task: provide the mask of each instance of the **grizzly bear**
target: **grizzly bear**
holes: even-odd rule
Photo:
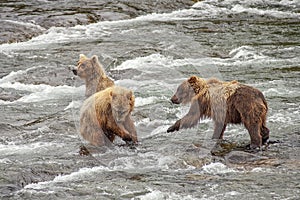
[[[171,99],[172,103],[177,104],[183,103],[184,104],[190,103],[192,98],[196,95],[194,90],[191,86],[191,84],[187,81],[189,80],[186,80],[182,82],[177,89],[176,93],[173,95]],[[225,82],[219,80],[215,78],[211,78],[207,80],[206,79],[206,83],[211,86],[231,85],[230,89],[231,87],[232,89],[234,85],[233,84],[237,83],[237,81]],[[198,77],[195,76],[195,78],[197,78],[199,83],[200,83],[201,80],[205,81],[203,79],[199,79]],[[226,89],[230,91],[228,87]],[[235,86],[237,86],[236,84]]]
[[[268,108],[267,103],[262,93],[257,89],[240,83],[236,81],[227,82],[223,82],[216,79],[212,79],[207,81],[201,78],[192,75],[188,80],[184,81],[178,88],[171,100],[175,104],[192,102],[190,108],[187,114],[181,119],[177,120],[175,124],[168,128],[167,132],[177,131],[181,128],[189,128],[195,126],[201,118],[209,118],[213,119],[215,126],[213,135],[213,139],[221,139],[228,123],[237,124],[242,123],[248,131],[251,139],[250,148],[253,149],[260,147],[268,141],[269,137],[269,130],[266,126],[266,119]]]
[[[122,87],[117,86],[113,86],[101,91],[94,94],[85,100],[81,108],[80,113],[80,133],[83,138],[95,146],[107,146],[113,142],[116,135],[123,139],[126,143],[137,144],[137,135],[134,123],[131,118],[131,113],[134,107],[134,95],[132,91]]]
[[[92,56],[91,58],[87,58],[84,54],[80,54],[80,56],[77,67],[76,68],[72,70],[74,74],[79,76],[79,77],[85,81],[86,88],[85,95],[87,97],[88,97],[95,93],[105,89],[114,85],[114,83],[106,74],[96,55]]]

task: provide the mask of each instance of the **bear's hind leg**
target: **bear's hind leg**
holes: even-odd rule
[[[259,147],[259,149],[262,145],[262,139],[261,132],[260,128],[261,126],[258,122],[257,124],[253,124],[248,126],[246,125],[245,125],[249,133],[251,141],[250,146],[251,149],[255,149]]]
[[[269,130],[266,126],[262,125],[261,129],[262,143],[263,145],[268,143],[269,139]]]
[[[96,126],[90,125],[91,126],[86,126],[84,130],[82,127],[81,133],[82,137],[93,145],[96,146],[103,146],[111,144],[111,143],[107,137],[105,135],[102,129],[101,128]]]

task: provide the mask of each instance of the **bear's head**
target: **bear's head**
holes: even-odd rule
[[[111,106],[112,114],[116,122],[119,123],[125,122],[127,116],[129,116],[132,111],[134,107],[134,101],[135,101],[133,92],[132,91],[125,88],[116,86],[110,93],[111,99]]]
[[[197,77],[198,76],[191,76],[191,77],[180,84],[177,89],[175,94],[173,95],[171,99],[172,103],[176,104],[180,104],[181,103],[186,104],[190,102],[195,95],[199,93],[200,90],[204,88],[205,84],[206,86],[205,80],[202,79]]]
[[[79,76],[79,77],[83,79],[92,78],[92,77],[97,75],[97,67],[98,67],[97,63],[99,63],[98,59],[99,58],[95,55],[90,58],[87,58],[85,55],[81,54],[80,55],[77,67],[76,68],[72,70],[74,74]]]

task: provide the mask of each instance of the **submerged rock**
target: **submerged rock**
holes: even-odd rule
[[[46,29],[37,25],[33,24],[29,22],[19,22],[11,20],[0,20],[1,21],[0,32],[0,44],[5,43],[9,43],[20,42],[28,40],[43,33]]]
[[[12,195],[13,193],[14,192],[21,189],[22,188],[18,186],[13,184],[1,184],[0,187],[0,196],[1,198],[6,197],[4,198],[9,197],[14,195]]]
[[[225,157],[225,161],[227,164],[242,165],[245,167],[254,167],[258,166],[271,167],[276,167],[282,164],[282,161],[279,160],[275,158],[271,158],[266,156],[240,151],[233,151],[226,155]]]
[[[211,154],[215,156],[223,156],[230,152],[235,148],[237,147],[237,144],[235,143],[230,142],[225,140],[221,140],[217,142],[211,151]]]
[[[17,100],[26,94],[30,93],[29,92],[16,90],[11,88],[0,88],[0,100],[5,101],[7,101],[12,102]]]
[[[264,160],[268,159],[268,157],[262,156],[255,154],[250,153],[241,151],[232,151],[227,155],[225,156],[225,160],[230,163],[235,164],[240,164],[245,163],[254,162],[262,160]]]

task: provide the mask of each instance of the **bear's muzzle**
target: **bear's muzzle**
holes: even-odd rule
[[[171,98],[171,102],[175,104],[180,104],[180,102],[176,95],[175,95]]]
[[[73,68],[72,71],[74,75],[75,75],[79,74],[77,73],[77,69]]]

